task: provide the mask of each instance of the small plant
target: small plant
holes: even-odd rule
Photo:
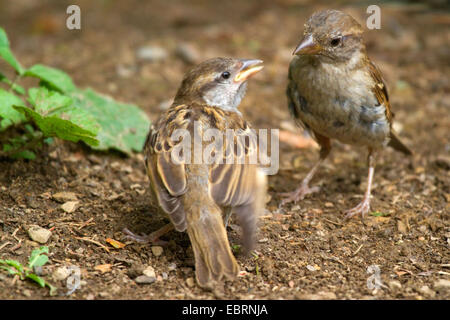
[[[385,217],[391,215],[388,213],[377,211],[373,211],[375,212],[371,212],[370,215],[377,217]]]
[[[34,65],[27,69],[22,66],[17,60],[10,49],[9,41],[4,30],[0,26],[0,58],[7,62],[14,70],[16,75],[12,81],[0,71],[0,126],[0,157],[35,159],[35,150],[42,147],[44,143],[50,143],[54,137],[69,141],[76,142],[82,141],[95,150],[107,150],[111,148],[129,154],[133,151],[141,152],[149,127],[150,123],[145,113],[135,105],[120,103],[108,97],[101,95],[90,89],[83,90],[76,87],[70,77],[63,71],[40,64]],[[38,86],[27,90],[18,84],[23,77],[31,77],[39,79]]]
[[[232,244],[231,247],[233,253],[238,254],[241,252],[241,245],[237,244]]]
[[[43,246],[33,250],[29,258],[28,266],[24,266],[16,260],[6,260],[0,259],[0,269],[8,270],[8,273],[14,276],[18,276],[22,280],[29,279],[37,283],[42,287],[47,286],[50,290],[50,295],[56,295],[56,287],[52,286],[42,278],[33,272],[36,268],[41,267],[48,262],[48,256],[44,254],[48,254],[48,247]]]

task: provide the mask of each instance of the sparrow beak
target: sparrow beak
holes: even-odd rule
[[[242,65],[234,79],[234,82],[243,82],[261,70],[264,67],[261,65],[264,61],[257,59],[242,59],[240,60],[242,64]]]
[[[293,55],[312,55],[317,54],[323,49],[320,45],[316,43],[312,35],[307,35],[302,41],[296,48],[293,53]]]

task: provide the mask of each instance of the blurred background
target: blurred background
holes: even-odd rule
[[[120,100],[135,103],[147,111],[152,120],[156,119],[160,111],[169,105],[186,70],[193,64],[214,56],[226,56],[260,58],[265,61],[265,71],[254,78],[242,106],[245,115],[258,127],[276,127],[289,120],[284,93],[288,66],[292,51],[302,36],[304,22],[314,11],[327,8],[341,9],[352,15],[363,25],[369,15],[365,11],[370,4],[377,4],[381,9],[381,30],[367,30],[365,37],[369,54],[380,67],[387,81],[394,110],[404,126],[413,126],[417,129],[430,129],[431,122],[427,125],[414,121],[415,117],[422,119],[432,116],[441,119],[448,114],[450,18],[448,1],[322,1],[300,0],[241,0],[222,1],[200,0],[189,1],[175,0],[124,1],[112,0],[79,1],[45,0],[16,0],[12,1],[0,1],[0,23],[9,35],[13,51],[26,67],[38,62],[66,70],[80,87],[91,86]],[[78,4],[81,10],[81,30],[66,29],[67,7],[71,4]],[[433,115],[424,115],[425,110]]]
[[[396,277],[402,281],[402,293],[379,291],[378,297],[416,299],[436,296],[422,288],[425,284],[432,287],[437,275],[411,274],[448,267],[450,191],[450,82],[450,15],[448,0],[416,1],[210,0],[121,0],[0,0],[0,24],[8,34],[13,52],[25,68],[41,63],[66,71],[80,88],[89,87],[125,102],[137,104],[154,120],[169,107],[184,74],[192,65],[209,58],[220,56],[264,59],[265,69],[250,80],[247,95],[239,109],[255,128],[278,128],[299,138],[293,142],[281,141],[280,172],[269,179],[268,212],[278,212],[279,192],[293,190],[318,158],[313,142],[305,138],[290,118],[285,95],[288,67],[294,49],[302,37],[304,23],[313,12],[323,9],[340,9],[350,14],[365,27],[368,6],[375,4],[381,8],[381,30],[367,30],[365,37],[369,56],[380,68],[386,81],[395,118],[394,126],[402,139],[415,153],[411,161],[388,149],[380,156],[375,176],[373,208],[383,215],[368,217],[369,230],[362,228],[359,221],[348,223],[342,221],[342,212],[358,202],[354,197],[364,192],[367,170],[365,161],[366,150],[336,143],[336,148],[315,179],[322,188],[320,193],[304,200],[285,215],[277,213],[262,222],[263,243],[259,260],[262,278],[252,274],[254,260],[239,260],[251,274],[236,283],[227,296],[233,298],[306,298],[301,294],[327,290],[326,298],[373,298],[366,286],[366,262],[382,265],[384,282]],[[91,243],[74,242],[71,231],[55,220],[63,214],[51,200],[41,200],[40,194],[71,190],[82,196],[84,207],[67,217],[77,222],[94,220],[94,224],[83,229],[83,234],[99,241],[106,237],[121,239],[123,226],[137,232],[151,232],[165,223],[162,216],[150,215],[147,185],[142,154],[126,158],[111,154],[91,155],[78,145],[66,143],[51,147],[50,157],[43,156],[33,162],[3,162],[0,172],[5,172],[0,200],[7,208],[29,207],[21,195],[39,198],[33,214],[8,219],[10,233],[29,220],[44,225],[55,222],[60,235],[58,247],[51,247],[61,261],[71,254],[91,277],[77,298],[179,298],[202,299],[211,295],[183,285],[187,273],[172,273],[168,280],[158,281],[150,287],[136,287],[127,267],[101,276],[95,274],[94,266],[117,263],[113,255],[104,252]],[[173,231],[169,239],[176,238],[178,245],[164,251],[163,257],[151,257],[147,245],[134,245],[120,252],[122,261],[153,265],[158,273],[167,272],[169,263],[187,266],[189,241]],[[81,30],[67,30],[67,6],[77,4],[81,9]],[[23,290],[18,286],[15,290],[0,290],[0,298],[16,296]],[[330,262],[323,254],[331,251],[338,263]],[[69,245],[81,248],[80,254],[71,253],[67,249]],[[229,231],[234,244],[239,238],[236,231]],[[0,71],[12,73],[6,65],[0,63]],[[310,272],[315,265],[322,266],[323,272]],[[424,263],[417,271],[415,262],[424,259]],[[442,293],[437,298],[449,298]]]

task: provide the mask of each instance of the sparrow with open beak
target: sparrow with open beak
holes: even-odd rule
[[[237,108],[245,94],[248,79],[263,68],[261,60],[253,60],[222,58],[214,58],[206,61],[195,67],[186,74],[171,106],[151,128],[145,147],[145,162],[153,194],[159,206],[170,217],[170,224],[144,238],[133,236],[128,232],[134,239],[152,241],[173,228],[179,232],[187,231],[194,252],[197,283],[202,287],[210,288],[225,276],[232,280],[238,273],[239,267],[230,249],[222,214],[226,224],[230,213],[235,213],[242,228],[244,245],[249,251],[253,247],[257,226],[257,218],[264,208],[266,188],[266,177],[256,164],[247,161],[230,163],[225,161],[203,162],[204,158],[200,154],[200,161],[195,161],[195,137],[203,137],[207,129],[216,129],[223,133],[228,129],[241,132],[250,132],[250,125],[242,117]],[[173,151],[178,149],[179,144],[171,138],[175,131],[184,130],[192,138],[188,150],[192,150],[191,157],[173,158]],[[242,139],[233,139],[230,150],[249,150],[247,145],[235,145],[244,143]],[[211,143],[202,138],[203,150]]]
[[[359,213],[363,217],[370,209],[371,188],[374,171],[376,152],[388,145],[409,156],[412,152],[401,142],[392,129],[392,121],[393,117],[386,87],[379,70],[368,57],[362,38],[363,29],[357,21],[348,14],[335,10],[325,10],[313,14],[305,25],[304,38],[294,51],[295,56],[289,65],[289,80],[287,90],[288,106],[296,122],[312,134],[321,147],[319,160],[305,177],[298,189],[291,193],[286,194],[282,204],[303,199],[308,194],[318,191],[319,187],[309,187],[309,183],[320,165],[330,153],[331,148],[330,139],[336,139],[347,144],[364,146],[368,147],[368,163],[369,169],[367,189],[362,202],[354,208],[347,211],[347,218]]]

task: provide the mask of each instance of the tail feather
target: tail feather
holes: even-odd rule
[[[188,225],[187,230],[192,246],[195,258],[196,272],[196,277],[198,284],[202,287],[211,287],[215,281],[220,281],[225,276],[229,279],[234,279],[237,275],[239,271],[238,265],[231,251],[228,240],[225,228],[222,221],[221,212],[217,206],[206,208],[199,208],[199,214],[192,214],[190,220],[188,217]]]
[[[400,141],[400,140],[396,135],[395,133],[391,131],[390,138],[390,140],[388,144],[390,146],[396,150],[403,153],[407,155],[412,155],[412,151]]]

